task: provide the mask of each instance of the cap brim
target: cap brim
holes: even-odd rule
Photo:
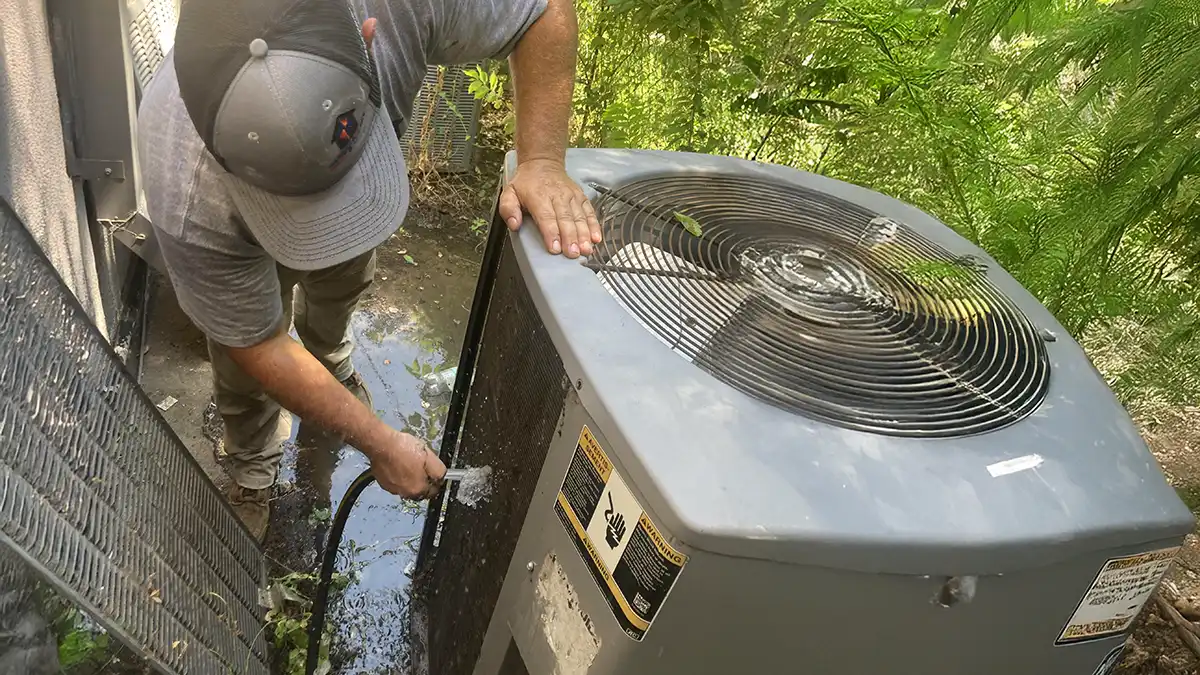
[[[328,268],[350,260],[380,245],[399,228],[407,211],[410,195],[405,162],[398,139],[385,114],[380,110],[358,163],[336,184],[323,192],[301,196],[281,196],[262,190],[228,173],[224,177],[232,199],[244,221],[261,246],[280,264],[296,270],[312,270]]]

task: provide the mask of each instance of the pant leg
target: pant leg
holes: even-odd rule
[[[290,436],[292,422],[291,415],[269,396],[255,379],[240,368],[230,357],[226,348],[210,339],[207,343],[212,367],[214,398],[224,424],[224,443],[227,456],[226,469],[233,481],[243,487],[256,490],[274,485],[283,451],[282,443]],[[279,267],[285,326],[291,323],[294,287],[302,274]]]
[[[295,301],[295,324],[298,335],[308,351],[312,354],[341,382],[355,372],[351,360],[353,347],[349,334],[349,324],[351,316],[361,298],[372,285],[376,268],[376,255],[374,250],[339,265],[306,274],[300,279]]]

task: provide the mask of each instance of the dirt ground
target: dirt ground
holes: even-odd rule
[[[1143,425],[1143,434],[1171,483],[1194,512],[1200,512],[1200,408],[1189,408],[1163,414],[1152,424]],[[1151,604],[1144,612],[1128,642],[1123,663],[1114,671],[1114,675],[1195,675],[1200,672],[1200,660],[1184,645],[1172,624]],[[1184,598],[1200,598],[1200,537],[1198,532],[1189,537],[1176,564],[1168,574],[1165,584],[1172,584]]]

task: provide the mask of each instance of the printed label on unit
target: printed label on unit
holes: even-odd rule
[[[639,641],[644,637],[689,558],[671,546],[651,520],[586,425],[582,431],[571,463],[558,494],[555,511],[609,604],[618,622],[627,635]]]
[[[1179,546],[1107,560],[1054,644],[1063,645],[1100,639],[1121,634],[1129,628],[1153,593],[1179,551]]]
[[[1093,675],[1111,675],[1117,665],[1120,661],[1127,643],[1123,642],[1110,651],[1094,672]]]

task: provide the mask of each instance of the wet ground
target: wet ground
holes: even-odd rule
[[[483,240],[458,218],[443,218],[435,212],[418,208],[409,215],[404,229],[381,247],[375,286],[352,319],[351,329],[357,348],[353,361],[372,392],[376,412],[390,425],[428,439],[436,446],[448,401],[422,387],[422,377],[456,364],[473,292]],[[329,624],[336,628],[331,651],[336,673],[402,673],[407,643],[404,627],[409,565],[414,559],[426,505],[403,501],[372,485],[360,497],[346,526],[338,568],[349,584],[330,609]],[[300,593],[310,588],[329,522],[348,486],[367,466],[364,456],[347,446],[334,456],[321,457],[290,443],[273,500],[272,522],[266,544],[275,577],[291,578]],[[167,282],[161,280],[153,310],[142,384],[155,403],[169,396],[179,400],[163,414],[219,487],[228,484],[213,439],[219,437],[219,426],[210,409],[210,376],[203,338],[180,311]],[[285,654],[297,646],[284,642],[280,670],[289,674]]]

